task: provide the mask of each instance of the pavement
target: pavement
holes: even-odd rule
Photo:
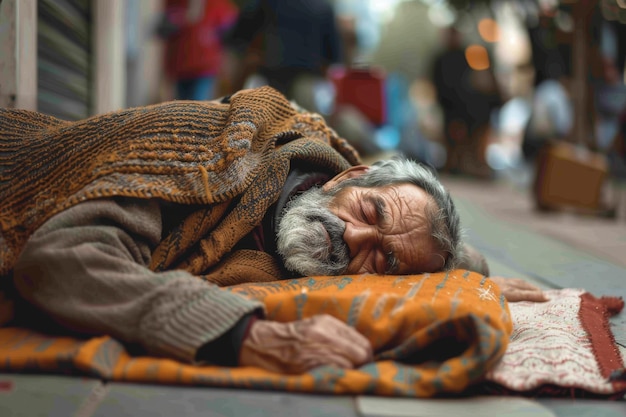
[[[392,417],[415,416],[555,416],[626,417],[626,401],[555,399],[534,400],[517,397],[478,397],[455,399],[416,399],[356,396],[309,395],[259,391],[113,383],[86,378],[64,376],[0,374],[0,417],[29,416],[178,416],[331,416]],[[615,219],[604,219],[567,213],[544,213],[536,211],[526,185],[519,177],[489,181],[443,176],[442,181],[450,189],[460,213],[468,241],[482,251],[487,258],[493,275],[525,278],[544,288],[574,287],[587,289],[595,295],[620,295],[626,299],[626,215],[621,214]],[[612,330],[626,358],[626,314],[622,313],[611,320]],[[618,186],[618,194],[626,201],[626,187]]]

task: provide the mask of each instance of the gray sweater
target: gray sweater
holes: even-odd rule
[[[154,200],[124,199],[104,199],[84,202],[58,214],[50,219],[31,236],[14,269],[14,284],[23,298],[40,309],[66,328],[90,335],[107,334],[123,342],[141,345],[149,355],[170,357],[187,362],[194,362],[198,348],[220,337],[251,312],[262,310],[262,304],[222,289],[179,269],[156,273],[148,269],[152,252],[162,238],[162,217],[169,214]]]

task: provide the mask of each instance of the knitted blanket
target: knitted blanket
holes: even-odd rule
[[[140,198],[158,198],[175,203],[202,205],[173,236],[163,242],[153,259],[153,269],[184,268],[195,274],[202,274],[221,260],[234,244],[260,222],[266,210],[278,197],[290,167],[290,161],[297,159],[314,164],[331,173],[337,173],[360,161],[352,146],[333,132],[319,115],[298,112],[281,94],[267,86],[256,89],[240,91],[224,102],[176,101],[110,113],[75,122],[62,121],[46,115],[22,110],[0,109],[0,267],[0,276],[8,274],[27,239],[33,231],[54,214],[87,199],[120,196]],[[194,244],[198,247],[189,260],[180,258]],[[238,274],[246,281],[254,278],[244,271]],[[234,208],[231,203],[236,199],[239,203]]]
[[[251,367],[232,368],[209,366],[197,367],[166,359],[134,356],[120,342],[105,336],[86,340],[48,335],[21,328],[0,328],[0,372],[59,373],[85,375],[115,381],[245,388],[302,392],[427,397],[448,393],[459,393],[483,379],[505,352],[512,326],[507,303],[495,285],[481,275],[461,270],[451,272],[410,276],[377,276],[373,275],[305,278],[264,283],[249,283],[224,289],[263,301],[268,319],[290,321],[324,313],[331,314],[359,330],[372,344],[376,352],[375,361],[353,370],[322,366],[301,375],[283,375]]]

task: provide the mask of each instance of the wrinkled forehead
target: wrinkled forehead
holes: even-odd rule
[[[407,221],[413,220],[422,223],[422,219],[426,217],[426,212],[429,207],[436,210],[437,206],[433,197],[420,187],[411,183],[401,183],[380,187],[373,191],[385,196],[388,204],[393,205],[407,217]]]

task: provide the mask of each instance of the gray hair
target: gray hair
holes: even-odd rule
[[[444,263],[443,270],[449,270],[454,269],[463,257],[462,231],[460,225],[460,218],[449,193],[434,174],[431,169],[417,162],[401,157],[395,157],[391,159],[379,161],[373,164],[365,174],[348,179],[338,184],[337,189],[350,186],[365,187],[369,188],[402,183],[414,184],[422,189],[433,198],[436,208],[431,204],[427,205],[426,214],[432,236],[438,249],[448,254]]]

